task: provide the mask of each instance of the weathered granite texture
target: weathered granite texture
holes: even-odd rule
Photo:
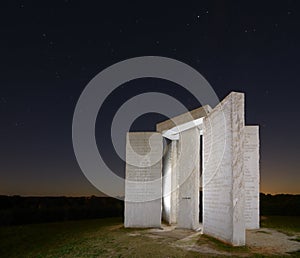
[[[198,108],[186,113],[180,115],[170,119],[157,124],[156,127],[157,132],[162,132],[170,129],[176,126],[177,125],[183,124],[205,116],[211,111],[211,107],[209,105],[205,105],[205,106]]]
[[[177,219],[178,197],[178,183],[177,164],[177,147],[178,141],[171,141],[165,149],[166,152],[164,157],[163,168],[163,210],[162,212],[163,220],[169,224],[177,223]]]
[[[232,92],[212,110],[209,106],[205,106],[157,124],[157,133],[131,133],[127,134],[126,157],[125,210],[125,227],[160,227],[161,217],[169,224],[176,224],[177,228],[199,229],[199,190],[200,184],[203,192],[203,233],[212,236],[236,246],[245,245],[245,229],[259,229],[259,126],[244,126],[244,93]],[[162,136],[172,140],[166,145],[163,166],[161,161],[162,151]],[[151,149],[149,144],[151,138]],[[202,143],[200,135],[202,133]],[[163,202],[161,197],[163,193]]]
[[[199,228],[199,201],[200,167],[200,134],[199,129],[196,127],[180,133],[180,139],[178,142],[178,148],[177,167],[179,192],[178,201],[178,208],[177,227],[180,228],[195,229]]]
[[[245,190],[245,221],[247,229],[259,229],[259,181],[260,177],[259,166],[259,126],[245,126],[245,130],[244,153],[244,168]]]
[[[126,143],[126,156],[125,207],[125,227],[161,227],[161,217],[162,203],[161,199],[162,193],[162,163],[160,157],[162,157],[162,137],[160,133],[148,132],[138,132],[134,133],[128,133]],[[151,150],[149,142],[150,136],[153,147]]]
[[[245,245],[245,231],[244,208],[245,199],[244,182],[244,173],[243,169],[244,157],[243,147],[244,137],[244,94],[240,93],[232,92],[220,103],[212,110],[204,120],[203,129],[203,154],[204,158],[203,169],[203,233],[209,235],[213,236],[236,246]]]

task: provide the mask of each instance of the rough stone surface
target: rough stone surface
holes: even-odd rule
[[[259,229],[259,167],[259,126],[245,126],[244,132],[245,136],[244,147],[244,169],[245,191],[245,217],[246,229]]]
[[[163,161],[163,165],[162,176],[163,174],[162,183],[162,189],[163,193],[162,204],[162,217],[165,222],[169,224],[171,224],[171,197],[172,177],[172,169],[171,148],[171,143],[164,148],[165,150]]]
[[[162,163],[160,157],[162,157],[162,137],[160,133],[146,132],[140,132],[136,133],[128,133],[126,143],[126,176],[125,189],[125,219],[124,223],[125,227],[161,227],[161,216],[162,204],[161,200],[162,192]],[[150,148],[149,141],[150,137],[153,145],[152,149]],[[159,161],[153,164],[158,159]]]
[[[169,224],[176,224],[176,228],[191,229],[199,229],[199,203],[200,169],[202,173],[201,184],[203,195],[202,199],[203,207],[203,233],[212,236],[236,246],[245,245],[245,229],[259,229],[259,126],[244,126],[244,93],[232,92],[212,110],[208,105],[194,110],[158,124],[157,129],[158,133],[129,133],[127,137],[126,154],[125,212],[125,227],[161,227],[161,216]],[[188,126],[176,127],[175,133],[180,133],[166,146],[163,163],[157,158],[162,156],[162,134],[167,137],[166,129],[173,132],[174,127],[183,124]],[[187,125],[196,118],[198,123],[191,128]],[[198,124],[202,121],[201,117],[204,117],[203,124]]]
[[[170,129],[176,126],[177,125],[183,124],[205,116],[211,111],[211,107],[209,105],[205,105],[205,106],[198,108],[186,113],[180,115],[168,120],[162,122],[157,124],[156,127],[157,132],[162,132]]]
[[[180,139],[178,143],[178,159],[177,157],[179,194],[178,203],[178,209],[177,226],[178,228],[195,229],[199,228],[199,192],[200,170],[200,133],[198,128],[196,127],[183,132],[180,135]]]
[[[172,170],[172,184],[171,201],[170,220],[170,222],[174,224],[177,223],[178,218],[178,200],[179,196],[178,179],[178,168],[177,164],[178,152],[178,141],[172,141],[171,144],[171,150]]]
[[[163,216],[163,220],[169,224],[177,223],[177,217],[178,195],[178,183],[176,167],[177,159],[177,141],[171,141],[165,149],[166,152],[164,157],[163,168],[163,210],[162,212]]]
[[[244,205],[245,201],[243,164],[244,158],[243,150],[244,132],[244,94],[240,93],[232,92],[220,103],[212,110],[204,120],[203,133],[203,154],[204,158],[203,169],[203,233],[213,236],[236,246],[245,245],[245,234]]]

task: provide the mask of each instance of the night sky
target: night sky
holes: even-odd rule
[[[232,91],[246,92],[246,124],[260,124],[261,156],[261,193],[300,193],[300,135],[299,105],[300,85],[300,1],[198,1],[193,2],[184,1],[180,4],[144,1],[115,2],[110,5],[97,1],[1,1],[0,30],[1,75],[0,80],[0,194],[11,195],[102,195],[84,176],[77,163],[72,146],[72,117],[78,98],[89,81],[103,69],[119,61],[138,56],[161,56],[173,58],[192,66],[208,80],[221,100]],[[189,109],[197,108],[200,104],[180,86],[158,79],[140,79],[122,85],[109,96],[98,114],[96,129],[98,147],[106,162],[119,175],[124,175],[124,164],[115,153],[110,140],[110,123],[115,113],[123,102],[140,93],[154,91],[166,93],[178,99]],[[132,126],[132,130],[155,130],[155,124],[167,118],[157,114],[149,114],[139,117]]]

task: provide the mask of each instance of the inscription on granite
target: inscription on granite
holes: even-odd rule
[[[245,188],[245,221],[247,229],[259,229],[259,126],[245,126],[244,155],[244,166]]]
[[[125,227],[160,227],[161,223],[161,213],[162,205],[161,201],[162,193],[162,163],[160,157],[162,157],[162,137],[160,133],[146,132],[127,133],[126,150],[126,160],[125,203]],[[151,136],[152,150],[150,147],[149,140]]]

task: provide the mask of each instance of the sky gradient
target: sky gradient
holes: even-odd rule
[[[98,1],[93,2],[79,1],[6,1],[2,3],[0,29],[1,68],[0,87],[0,157],[0,194],[15,195],[61,195],[76,196],[101,194],[84,176],[77,164],[72,145],[72,117],[77,100],[88,82],[103,69],[119,61],[134,57],[150,55],[170,57],[186,63],[201,73],[211,84],[221,100],[232,91],[244,92],[246,96],[246,125],[260,124],[261,158],[261,193],[300,193],[299,153],[300,141],[299,99],[300,91],[299,61],[300,57],[300,10],[298,1],[200,1],[178,5],[174,3],[149,4],[136,2],[105,5]],[[122,85],[109,96],[98,114],[96,129],[98,147],[108,165],[120,176],[124,176],[124,164],[115,153],[110,140],[110,123],[117,109],[128,99],[142,92],[155,91],[166,93],[177,98],[190,110],[198,107],[199,103],[181,87],[170,82],[156,79],[140,79]],[[167,118],[157,114],[149,114],[138,118],[132,126],[132,130],[155,130],[155,124]]]

